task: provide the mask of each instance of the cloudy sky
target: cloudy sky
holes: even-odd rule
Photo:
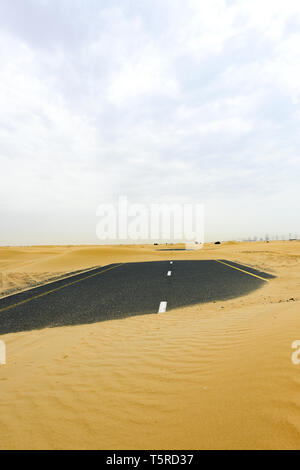
[[[300,233],[299,203],[300,199],[300,0],[0,0],[0,207],[1,219],[0,244],[59,243],[96,243],[97,208],[101,203],[114,202],[121,195],[126,195],[131,202],[204,202],[206,209],[206,239],[233,239],[255,235]]]

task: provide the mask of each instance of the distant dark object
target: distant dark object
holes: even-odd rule
[[[158,245],[158,243],[154,243],[154,245]]]
[[[179,248],[165,248],[161,249],[158,249],[158,251],[193,251],[193,249]]]
[[[218,245],[222,243],[220,241],[216,241],[214,244]]]

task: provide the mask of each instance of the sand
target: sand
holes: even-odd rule
[[[219,449],[277,449],[300,448],[300,367],[291,363],[292,342],[300,338],[300,242],[282,242],[228,243],[220,245],[208,245],[196,252],[175,252],[157,251],[154,246],[126,247],[22,247],[0,248],[0,270],[2,274],[2,296],[75,271],[116,262],[173,259],[206,259],[223,258],[243,263],[276,274],[276,278],[251,294],[227,301],[190,306],[160,315],[154,314],[73,327],[63,327],[0,336],[7,346],[7,364],[0,367],[0,449]]]

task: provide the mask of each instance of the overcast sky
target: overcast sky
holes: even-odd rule
[[[126,195],[131,202],[204,202],[206,209],[206,239],[232,239],[254,235],[300,233],[299,203],[300,199],[300,0],[46,0],[0,0],[0,180],[1,244],[58,243],[96,243],[97,207],[102,203],[116,201],[119,195]]]

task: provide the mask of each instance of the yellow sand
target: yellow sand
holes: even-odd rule
[[[291,362],[291,343],[300,337],[300,241],[261,243],[230,243],[219,246],[209,245],[197,252],[176,252],[156,251],[154,246],[126,247],[58,247],[0,248],[0,270],[3,274],[2,294],[73,271],[114,262],[173,259],[203,259],[224,258],[237,261],[275,273],[278,277],[251,294],[230,301],[190,306],[160,315],[147,315],[89,325],[48,329],[1,336],[7,346],[7,364],[0,367],[0,448],[21,449],[48,448],[152,449],[277,448],[300,448],[300,367]]]

